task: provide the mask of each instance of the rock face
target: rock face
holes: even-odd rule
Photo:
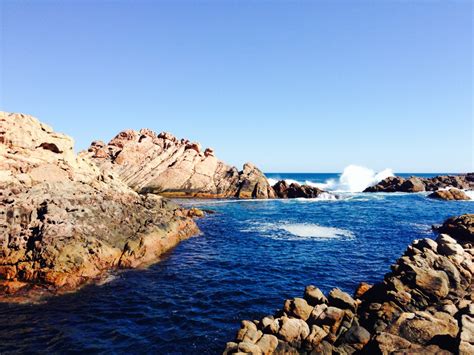
[[[375,285],[361,284],[353,297],[339,289],[333,289],[326,298],[321,291],[314,286],[307,286],[304,297],[285,301],[283,309],[275,314],[254,322],[244,321],[235,340],[226,344],[225,354],[247,351],[253,354],[299,354],[303,353],[342,354],[360,353],[365,354],[412,353],[435,354],[472,354],[474,350],[474,287],[473,283],[474,265],[474,215],[465,215],[445,221],[442,228],[443,233],[435,240],[429,239],[415,240],[400,259],[392,267],[392,271],[386,275],[383,281]],[[250,332],[253,336],[241,336]]]
[[[468,190],[474,189],[474,173],[469,173],[465,174],[448,176],[438,176],[431,178],[425,178],[411,177],[407,179],[400,177],[389,177],[381,181],[375,185],[367,188],[363,192],[413,192],[434,191],[451,187],[459,189]]]
[[[158,260],[159,255],[175,245],[181,240],[199,232],[197,227],[186,211],[163,198],[151,195],[139,195],[108,171],[100,169],[89,160],[74,155],[72,138],[53,131],[50,127],[27,115],[1,112],[0,117],[0,301],[20,301],[57,293],[71,291],[102,276],[110,269],[122,267],[133,267]]]
[[[289,186],[285,180],[279,180],[273,187],[274,192],[278,198],[315,198],[321,195],[324,191],[317,188],[306,185],[300,185],[296,183],[291,183]]]
[[[444,190],[439,190],[434,192],[427,196],[430,198],[444,200],[471,200],[471,199],[464,191],[454,188],[450,188],[452,189]]]
[[[82,152],[81,156],[88,157],[99,166],[113,171],[129,186],[139,193],[151,192],[171,197],[228,198],[228,197],[243,198],[275,198],[275,193],[262,172],[250,163],[245,164],[242,171],[228,165],[215,157],[214,150],[210,148],[202,149],[200,144],[183,139],[179,140],[169,133],[165,132],[158,134],[148,129],[143,129],[139,131],[129,130],[121,132],[106,145],[100,141],[93,141],[87,152]]]

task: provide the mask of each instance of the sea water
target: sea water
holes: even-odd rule
[[[313,200],[240,201],[236,200],[180,200],[183,205],[209,209],[217,212],[198,221],[202,234],[185,241],[164,256],[161,262],[143,270],[132,270],[116,273],[103,285],[89,286],[76,293],[54,298],[43,304],[29,305],[0,304],[0,353],[19,352],[162,353],[219,353],[235,335],[242,319],[257,319],[282,307],[284,299],[302,296],[305,285],[314,284],[326,292],[335,286],[352,293],[359,282],[378,283],[411,241],[420,238],[435,238],[430,226],[441,223],[450,216],[474,212],[474,202],[429,200],[424,193],[358,193],[368,182],[373,183],[377,174],[365,171],[360,175],[356,168],[356,174],[346,174],[345,178],[338,174],[267,174],[272,180],[285,179],[312,184],[334,191],[338,199],[327,196]]]

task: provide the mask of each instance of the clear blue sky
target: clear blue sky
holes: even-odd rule
[[[91,140],[102,139],[107,141],[122,129],[147,127],[157,131],[168,131],[215,148],[218,157],[238,166],[251,160],[265,171],[336,172],[351,164],[359,164],[378,170],[389,167],[399,172],[457,172],[473,170],[472,1],[112,1],[1,1],[1,109],[32,114],[76,139],[78,149],[86,148]]]

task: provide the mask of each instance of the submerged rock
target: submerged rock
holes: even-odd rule
[[[358,353],[370,354],[409,353],[450,354],[471,354],[474,349],[474,277],[474,215],[463,215],[446,221],[440,229],[444,232],[436,240],[426,239],[414,241],[399,260],[392,267],[392,271],[386,274],[383,281],[372,286],[364,283],[359,286],[354,297],[338,289],[333,289],[326,298],[315,286],[307,286],[303,299],[297,298],[284,302],[284,309],[253,324],[256,332],[260,330],[263,335],[271,334],[278,339],[278,345],[272,353],[278,354],[297,353],[349,354]],[[237,340],[234,347],[227,346],[225,353],[235,353],[239,349]]]
[[[73,142],[70,137],[53,131],[50,127],[27,115],[1,112],[0,117],[0,301],[20,301],[34,299],[43,295],[56,294],[75,290],[82,285],[102,277],[108,270],[123,267],[133,267],[158,260],[159,255],[174,246],[181,240],[197,233],[198,228],[187,212],[168,200],[152,195],[139,195],[118,179],[112,172],[100,169],[88,159],[76,156],[73,150]],[[102,142],[94,142],[95,147],[104,147]]]

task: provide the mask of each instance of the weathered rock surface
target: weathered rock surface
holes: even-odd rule
[[[339,289],[333,289],[326,298],[316,286],[307,286],[303,299],[295,298],[284,302],[284,308],[273,316],[268,316],[259,321],[243,323],[246,329],[253,329],[254,337],[245,339],[256,346],[251,353],[260,353],[264,350],[259,345],[259,340],[268,334],[277,338],[278,346],[269,353],[282,354],[351,354],[355,353],[370,354],[408,353],[425,354],[471,354],[474,349],[474,215],[463,215],[446,221],[441,228],[444,234],[439,235],[436,240],[428,239],[416,240],[409,246],[404,254],[392,267],[392,271],[385,276],[383,281],[372,286],[364,283],[359,286],[353,297]],[[225,354],[235,353],[240,349],[242,328],[239,332],[236,341],[227,345]]]
[[[448,219],[439,227],[436,229],[441,233],[445,233],[451,236],[457,240],[461,243],[474,243],[474,214],[466,214],[456,217],[452,217]]]
[[[372,186],[365,189],[364,192],[413,192],[434,191],[451,187],[464,190],[474,190],[474,173],[468,173],[466,174],[443,176],[438,176],[431,178],[410,177],[406,179],[401,177],[389,177]]]
[[[125,183],[136,191],[141,193],[152,192],[171,197],[228,198],[228,197],[243,198],[275,198],[275,193],[263,173],[251,163],[246,163],[241,171],[234,167],[227,165],[216,157],[212,148],[202,149],[200,144],[183,139],[179,140],[169,133],[163,132],[158,134],[148,129],[143,129],[139,131],[129,130],[121,132],[106,145],[100,141],[93,141],[87,152],[83,152],[79,155],[89,158],[99,166],[115,172]]]
[[[439,190],[434,192],[427,196],[430,198],[444,200],[468,200],[472,199],[463,191],[455,188],[449,188],[451,189],[443,190]]]
[[[295,183],[288,184],[285,180],[279,180],[273,187],[275,193],[278,198],[316,198],[322,194],[326,192],[318,188],[306,185],[302,185]]]
[[[122,267],[132,267],[156,261],[162,253],[175,245],[181,240],[198,232],[197,227],[187,212],[165,199],[152,195],[139,195],[118,179],[112,172],[100,169],[90,160],[74,155],[72,138],[55,132],[51,128],[28,115],[1,112],[0,117],[0,301],[21,301],[51,294],[71,291],[102,276],[111,269]]]

